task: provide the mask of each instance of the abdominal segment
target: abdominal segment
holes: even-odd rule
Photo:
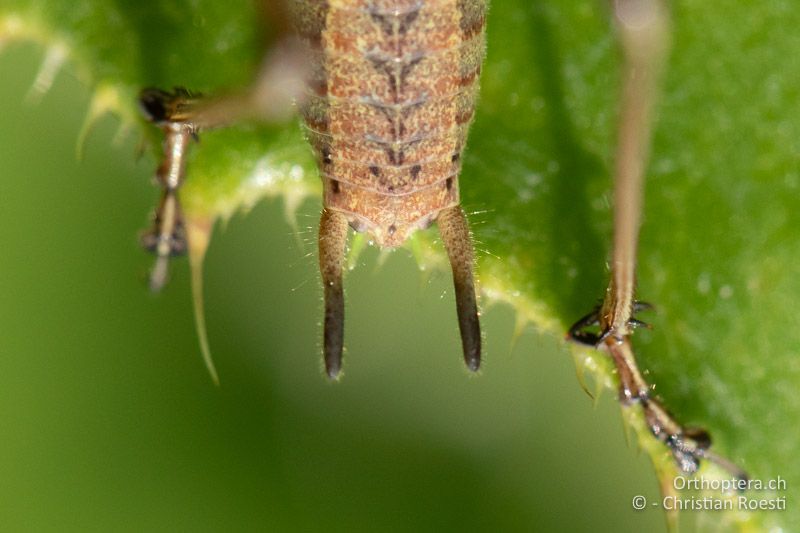
[[[301,107],[307,134],[315,153],[324,180],[324,207],[344,213],[353,228],[371,233],[380,246],[399,246],[416,228],[428,226],[441,210],[458,204],[458,176],[469,124],[473,114],[479,72],[484,50],[483,30],[485,7],[483,0],[294,0],[295,20],[313,64],[307,96]]]
[[[316,156],[324,186],[320,238],[320,266],[325,293],[324,358],[329,378],[338,379],[342,363],[344,330],[344,304],[341,279],[347,226],[370,234],[379,246],[399,246],[416,230],[437,222],[453,271],[457,312],[465,362],[471,371],[479,370],[481,359],[481,337],[473,272],[474,257],[468,225],[459,203],[458,180],[468,127],[473,115],[480,67],[484,52],[485,0],[291,0],[298,32],[305,44],[311,64],[307,93],[300,106],[307,136]]]

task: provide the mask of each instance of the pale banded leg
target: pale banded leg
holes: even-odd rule
[[[153,226],[140,237],[141,244],[147,250],[156,255],[156,261],[150,273],[149,286],[152,292],[159,292],[164,286],[168,278],[168,268],[169,258],[185,254],[188,246],[184,224],[178,197],[177,190],[171,189],[165,189],[162,194],[162,198],[154,216]]]
[[[202,262],[213,225],[213,220],[197,214],[184,220],[181,211],[178,192],[185,176],[186,155],[190,142],[201,131],[226,127],[245,120],[280,122],[289,119],[293,112],[292,102],[302,102],[304,95],[303,88],[308,66],[307,53],[287,31],[279,31],[281,38],[267,54],[258,77],[250,87],[241,92],[209,98],[199,98],[178,87],[172,93],[156,89],[145,89],[140,93],[139,104],[147,120],[161,128],[164,134],[163,159],[156,175],[159,184],[163,190],[161,201],[154,217],[153,226],[141,236],[142,244],[157,255],[156,263],[151,271],[149,284],[152,291],[159,291],[167,282],[169,257],[189,252],[192,271],[195,319],[202,353],[212,379],[218,383],[206,333],[202,295]],[[282,11],[283,2],[275,2],[266,6],[267,11]]]
[[[152,227],[142,235],[141,240],[143,247],[157,255],[157,259],[154,267],[151,271],[149,285],[152,291],[159,292],[165,284],[168,276],[168,262],[170,257],[185,254],[187,249],[187,242],[178,192],[185,178],[186,158],[191,139],[198,133],[186,110],[193,101],[189,93],[181,89],[176,89],[175,93],[169,93],[155,89],[145,89],[140,96],[140,106],[147,119],[160,127],[164,133],[163,150],[163,159],[156,172],[156,180],[163,190],[162,197],[155,214]]]

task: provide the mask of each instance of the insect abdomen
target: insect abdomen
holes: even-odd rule
[[[310,96],[301,107],[309,138],[315,150],[324,184],[324,206],[345,214],[353,228],[372,233],[379,245],[399,246],[414,229],[427,226],[442,209],[459,204],[457,177],[461,166],[461,157],[477,93],[477,81],[484,50],[485,0],[295,0],[300,31],[311,47],[314,74],[309,85]]]

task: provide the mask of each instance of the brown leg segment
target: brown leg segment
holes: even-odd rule
[[[473,268],[474,262],[474,253],[468,225],[464,212],[460,206],[455,206],[441,211],[438,216],[437,222],[452,268],[455,292],[457,312],[465,362],[470,371],[476,371],[480,368],[481,360],[481,336],[475,289]]]
[[[141,237],[142,245],[157,256],[155,265],[151,272],[149,285],[152,292],[159,292],[167,282],[169,257],[185,254],[188,245],[186,239],[178,192],[185,178],[186,166],[186,156],[191,141],[197,134],[197,129],[191,122],[186,110],[193,105],[194,99],[187,90],[177,88],[174,94],[152,88],[142,90],[139,100],[140,107],[147,119],[160,127],[164,133],[163,150],[164,154],[163,159],[156,173],[156,179],[162,190],[162,197],[154,218],[153,227]]]
[[[153,227],[141,236],[141,243],[144,248],[155,254],[157,258],[154,266],[150,273],[149,286],[151,291],[158,292],[162,290],[167,281],[168,275],[168,262],[171,257],[185,254],[188,246],[177,189],[165,189],[160,203],[155,215]]]
[[[638,369],[630,339],[634,328],[646,325],[633,317],[634,312],[647,309],[650,305],[635,300],[637,246],[643,199],[643,181],[651,142],[653,109],[658,99],[661,73],[667,53],[669,21],[668,6],[666,0],[614,0],[614,16],[624,56],[623,79],[614,182],[614,242],[611,280],[602,305],[573,325],[568,334],[568,339],[607,350],[615,365],[620,381],[620,401],[627,405],[635,403],[641,405],[646,422],[652,434],[670,448],[679,469],[687,474],[697,472],[701,458],[717,464],[739,479],[746,479],[746,474],[731,462],[710,452],[711,439],[705,431],[682,427],[659,402],[651,397],[651,388]],[[599,334],[588,331],[591,326],[599,326]]]
[[[631,321],[634,310],[634,297],[636,281],[636,257],[643,199],[643,181],[651,144],[653,111],[659,95],[660,79],[668,48],[669,15],[664,0],[618,0],[614,5],[614,16],[624,55],[621,103],[614,174],[614,240],[611,282],[600,313],[600,325],[605,336],[613,336],[618,341],[632,333]]]
[[[320,222],[319,237],[319,252],[320,268],[324,289],[325,314],[324,321],[324,337],[323,350],[326,372],[331,379],[337,379],[341,369],[344,332],[344,302],[342,278],[348,229],[348,224],[345,216],[340,213],[327,209],[323,209]]]

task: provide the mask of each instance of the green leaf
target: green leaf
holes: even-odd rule
[[[639,296],[657,307],[649,319],[655,330],[634,335],[638,358],[663,401],[683,424],[707,428],[714,439],[714,450],[746,469],[754,480],[787,479],[788,491],[776,494],[797,501],[800,465],[793,456],[800,447],[800,433],[791,426],[800,413],[800,368],[796,354],[800,341],[795,301],[800,292],[794,266],[800,259],[799,210],[800,97],[800,12],[791,0],[768,0],[749,4],[685,0],[674,5],[673,42],[648,170],[645,213],[639,256]],[[492,3],[488,28],[488,56],[482,76],[482,92],[462,172],[462,199],[471,217],[481,255],[479,269],[485,300],[509,302],[522,320],[558,336],[604,294],[611,232],[610,179],[618,104],[618,51],[607,10],[597,1],[498,0]],[[96,88],[95,111],[112,110],[159,145],[155,132],[138,117],[134,97],[142,86],[181,86],[211,94],[242,87],[254,79],[271,34],[254,2],[85,0],[73,2],[6,0],[0,7],[0,39],[33,39],[47,46],[55,63],[63,55],[86,82]],[[286,127],[247,125],[204,135],[194,150],[183,195],[189,217],[224,219],[270,195],[282,195],[290,208],[320,190],[309,152],[293,123]],[[800,511],[790,504],[787,511],[715,515],[747,527],[785,527],[800,522]],[[635,407],[625,410],[665,480],[671,475],[666,449],[649,436]],[[577,350],[578,366],[588,366],[600,383],[615,383],[610,365],[601,354]],[[430,252],[433,235],[425,232],[409,245],[422,260],[441,265],[441,251]],[[47,86],[48,71],[39,80]]]

